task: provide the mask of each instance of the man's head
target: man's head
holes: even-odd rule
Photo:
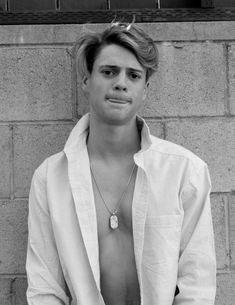
[[[80,38],[76,46],[78,65],[78,70],[82,77],[82,82],[83,90],[87,95],[91,113],[93,118],[106,123],[114,125],[134,124],[136,114],[142,105],[146,97],[149,78],[157,68],[157,52],[153,40],[141,30],[132,25],[114,23],[107,29],[100,33],[89,33]]]
[[[152,39],[142,30],[136,26],[132,24],[126,24],[118,22],[113,22],[106,30],[102,32],[88,33],[82,36],[78,41],[76,45],[77,54],[78,62],[78,67],[79,73],[83,76],[92,73],[94,63],[97,57],[101,51],[104,47],[111,44],[115,44],[124,48],[128,50],[135,55],[136,58],[141,65],[146,71],[146,83],[150,76],[156,71],[158,62],[158,55],[156,47]]]

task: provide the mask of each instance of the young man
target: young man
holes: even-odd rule
[[[150,77],[157,67],[157,52],[153,41],[144,32],[133,25],[114,23],[102,33],[89,34],[81,38],[77,46],[79,69],[83,76],[83,88],[87,94],[90,108],[90,113],[81,118],[71,133],[63,151],[49,158],[36,170],[32,181],[29,204],[29,236],[27,260],[28,289],[27,296],[29,305],[186,305],[214,305],[216,267],[212,223],[209,198],[210,190],[210,180],[206,164],[191,152],[179,146],[152,136],[145,121],[136,114],[144,101]]]

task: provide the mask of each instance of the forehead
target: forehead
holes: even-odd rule
[[[128,68],[135,69],[143,71],[145,71],[144,67],[140,64],[136,57],[132,52],[125,48],[121,46],[115,44],[111,44],[103,47],[96,58],[94,64],[96,67],[108,65],[109,66],[115,66]]]

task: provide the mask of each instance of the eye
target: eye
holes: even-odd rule
[[[141,74],[140,76],[139,74],[134,72],[130,72],[129,76],[131,80],[132,79],[133,80],[137,80],[141,78]]]
[[[107,69],[105,69],[100,72],[106,77],[111,77],[115,75],[115,72],[113,70]]]

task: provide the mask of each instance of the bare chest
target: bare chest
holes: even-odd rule
[[[132,225],[132,204],[135,185],[136,168],[127,189],[128,175],[119,174],[99,178],[99,191],[93,180],[93,189],[96,209],[99,246],[99,255],[101,282],[101,290],[105,303],[112,305],[140,305],[140,299],[139,286],[135,261]],[[110,228],[110,215],[115,212],[118,219],[118,228],[114,229]]]
[[[102,239],[106,237],[106,235],[114,232],[116,227],[118,227],[117,231],[122,230],[126,231],[128,234],[132,235],[132,205],[135,186],[136,168],[132,168],[131,176],[129,171],[125,173],[121,171],[119,172],[109,174],[108,170],[101,172],[98,177],[94,176],[94,172],[92,171],[93,194],[94,196],[96,210],[99,239]],[[112,221],[110,221],[114,214],[117,219],[117,226],[112,226]]]

